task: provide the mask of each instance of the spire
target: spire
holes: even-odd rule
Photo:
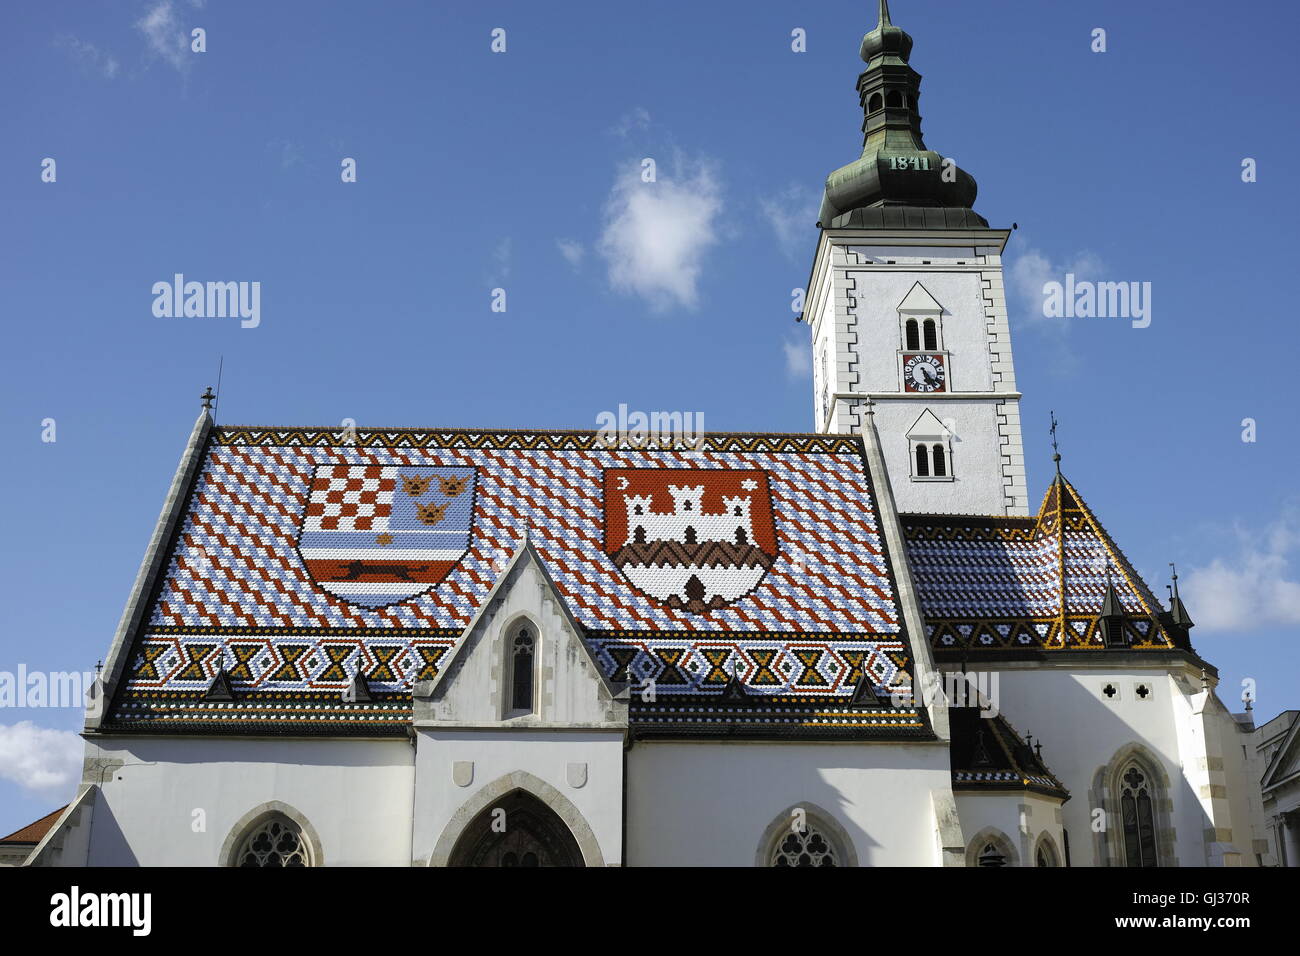
[[[921,133],[918,103],[921,76],[908,63],[913,44],[911,36],[892,23],[887,0],[880,0],[878,25],[863,37],[859,53],[867,68],[858,77],[857,89],[863,113],[864,146],[861,158],[829,174],[819,218],[821,228],[988,228],[988,223],[971,209],[978,188],[971,176],[925,146]]]
[[[1172,577],[1170,608],[1171,621],[1186,632],[1195,625],[1179,595],[1178,584],[1178,577],[1174,563],[1170,562]]]

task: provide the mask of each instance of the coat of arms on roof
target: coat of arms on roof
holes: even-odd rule
[[[700,614],[732,604],[756,590],[778,555],[767,473],[757,470],[647,469],[617,468],[604,471],[604,550],[625,578],[641,592],[679,610]]]
[[[444,579],[468,551],[473,521],[475,474],[474,467],[416,467],[365,465],[330,465],[317,467],[312,475],[309,498],[300,523],[297,550],[310,577],[318,587],[349,603],[372,609],[401,602],[425,592]]]

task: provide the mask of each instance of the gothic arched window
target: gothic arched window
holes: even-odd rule
[[[285,815],[277,813],[270,816],[246,836],[233,860],[236,867],[300,868],[312,866],[311,852],[300,828]]]
[[[857,867],[858,861],[852,839],[834,815],[811,803],[800,802],[776,817],[765,831],[759,843],[755,863],[761,867]]]
[[[530,713],[534,710],[534,685],[535,639],[530,627],[522,626],[515,634],[511,642],[510,652],[511,668],[511,711]]]
[[[1058,867],[1060,866],[1054,846],[1048,837],[1044,836],[1039,840],[1035,854],[1035,867]]]
[[[905,324],[905,349],[912,352],[920,349],[920,341],[918,323],[916,319],[908,319]]]
[[[839,865],[835,845],[813,823],[805,823],[802,832],[792,830],[779,841],[773,851],[770,865],[774,867],[834,867]]]
[[[1119,799],[1123,833],[1124,863],[1130,867],[1157,867],[1156,840],[1154,813],[1153,788],[1148,775],[1138,763],[1131,763],[1119,777]]]

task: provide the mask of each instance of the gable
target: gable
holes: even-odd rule
[[[507,656],[511,653],[511,638],[525,626],[534,638],[535,698],[533,715],[522,719],[531,723],[593,726],[611,724],[627,725],[626,705],[615,700],[618,690],[607,681],[580,636],[580,630],[530,544],[523,545],[487,601],[483,613],[476,618],[447,657],[444,666],[432,680],[416,684],[414,717],[417,722],[437,721],[481,726],[501,724],[510,718]]]
[[[929,314],[939,315],[943,313],[943,308],[918,280],[911,288],[897,308],[900,313]]]

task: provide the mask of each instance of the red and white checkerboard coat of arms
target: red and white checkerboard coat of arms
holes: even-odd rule
[[[604,551],[635,588],[675,609],[701,614],[736,602],[756,589],[778,556],[767,473],[757,470],[649,469],[607,469],[604,474]]]
[[[347,602],[370,608],[394,604],[423,593],[444,579],[468,551],[472,531],[475,489],[474,467],[419,467],[360,465],[317,466],[312,478],[308,502],[301,521],[297,549],[314,584]]]

